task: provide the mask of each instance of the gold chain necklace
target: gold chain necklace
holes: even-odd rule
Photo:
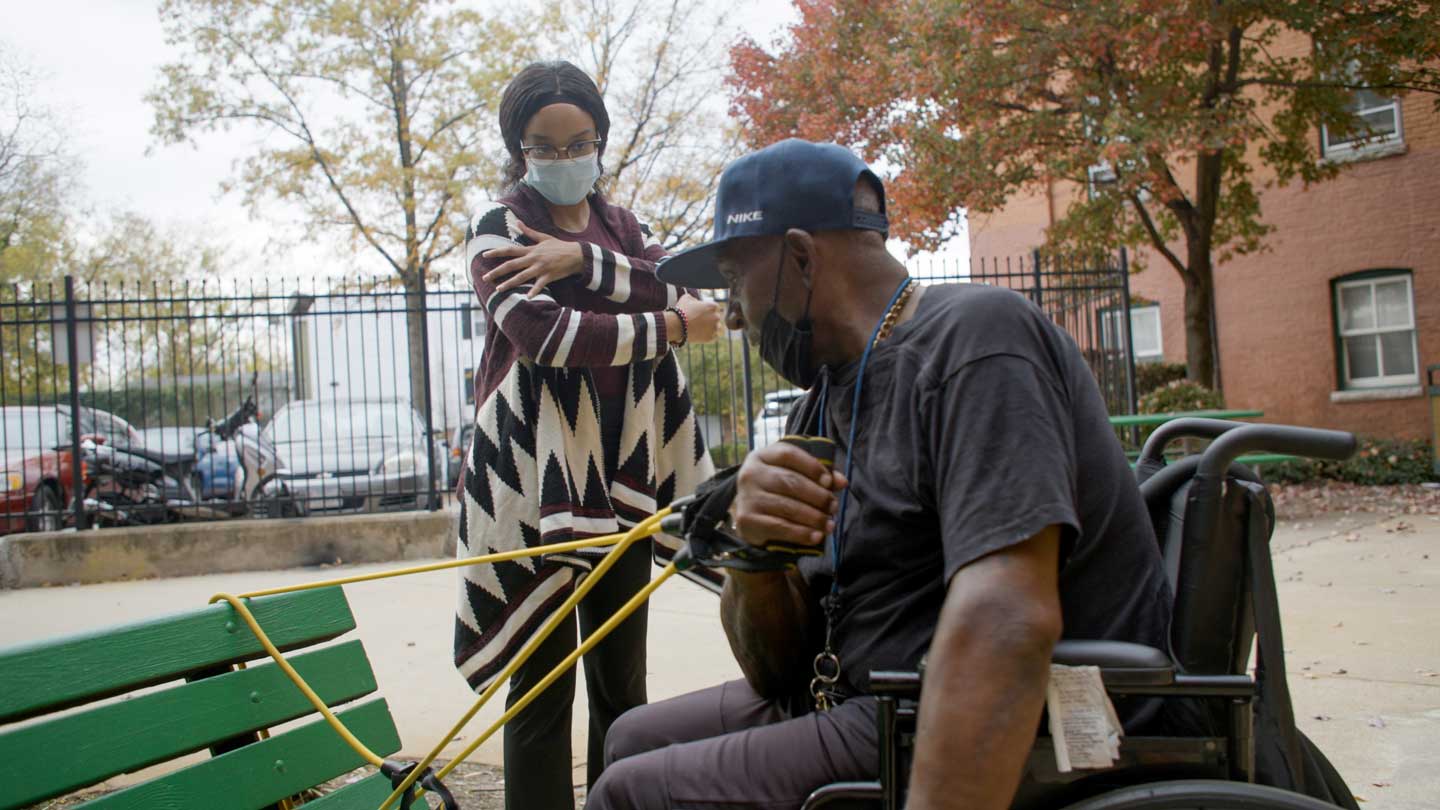
[[[887,312],[872,344],[872,348],[880,342],[888,338],[899,320],[900,314],[904,311],[909,299],[917,285],[912,280],[907,282],[906,286],[894,303]]]

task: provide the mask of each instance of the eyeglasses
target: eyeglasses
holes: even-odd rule
[[[603,143],[603,139],[591,139],[576,142],[562,148],[558,148],[547,144],[527,146],[522,145],[520,148],[523,154],[528,157],[541,160],[554,160],[561,159],[562,155],[566,158],[572,158],[585,157],[595,153]]]

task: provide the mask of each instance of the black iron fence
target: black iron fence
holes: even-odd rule
[[[470,290],[404,290],[382,280],[343,283],[205,282],[83,284],[67,278],[62,283],[13,285],[0,291],[0,533],[182,520],[313,515],[443,507],[456,484],[475,406],[473,381],[483,349],[486,318]],[[911,268],[924,282],[971,281],[1008,287],[1026,295],[1075,337],[1096,375],[1112,412],[1134,411],[1133,352],[1129,350],[1128,279],[1123,253],[1108,261],[1083,263],[1029,257],[961,266],[937,261]],[[680,352],[702,428],[718,465],[735,463],[754,447],[779,437],[786,413],[798,394],[760,359],[743,334]]]

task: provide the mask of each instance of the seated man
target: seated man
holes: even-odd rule
[[[749,455],[739,473],[731,513],[736,533],[752,545],[778,541],[826,548],[790,572],[730,573],[721,602],[722,622],[745,679],[629,711],[608,732],[606,770],[588,800],[589,810],[724,807],[794,808],[825,783],[876,778],[879,763],[874,698],[866,695],[870,670],[914,668],[929,651],[907,807],[1005,808],[1011,801],[1040,722],[1053,645],[1060,637],[1120,640],[1164,647],[1171,603],[1152,528],[1094,378],[1073,341],[1021,294],[976,284],[920,286],[885,249],[884,187],[862,162],[842,147],[788,140],[736,160],[721,176],[714,241],[662,263],[660,278],[687,287],[729,287],[728,326],[746,330],[768,364],[810,394],[791,415],[790,432],[829,437],[839,445],[834,471],[792,444],[774,444]],[[1155,706],[1149,701],[1117,707],[1130,730],[1154,720]]]

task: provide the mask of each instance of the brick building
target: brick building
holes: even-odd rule
[[[1431,419],[1425,384],[1426,364],[1440,364],[1440,120],[1431,97],[1415,94],[1395,100],[1357,93],[1357,108],[1385,138],[1362,144],[1336,142],[1318,128],[1314,135],[1327,158],[1346,164],[1338,178],[1304,189],[1299,182],[1262,191],[1262,220],[1276,227],[1263,253],[1233,259],[1216,267],[1216,313],[1221,381],[1229,407],[1263,409],[1267,421],[1352,430],[1366,435],[1417,438],[1431,435]],[[1184,363],[1183,287],[1177,272],[1156,253],[1143,250],[1147,269],[1133,275],[1131,320],[1138,362],[1160,359]],[[1086,191],[1069,183],[1057,183],[1046,193],[1013,197],[1001,212],[970,219],[972,256],[1023,256],[1041,244],[1046,226],[1064,212],[1069,196]]]

